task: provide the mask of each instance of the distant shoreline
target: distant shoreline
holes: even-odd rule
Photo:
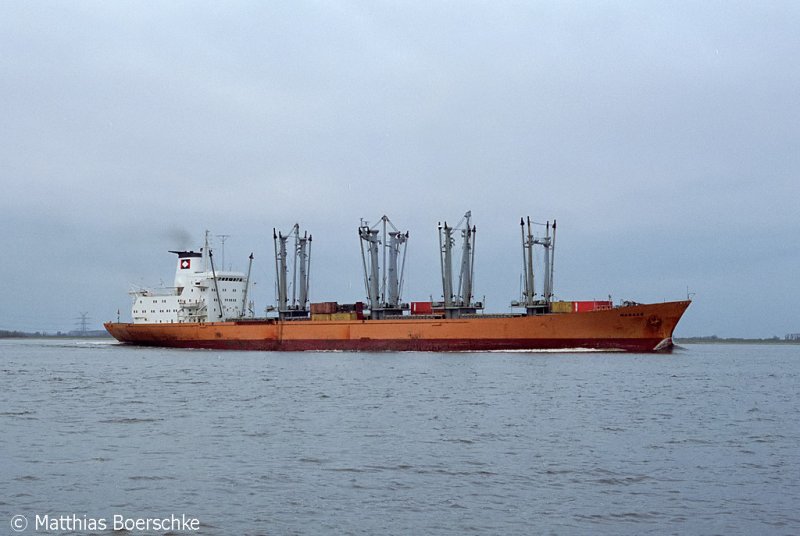
[[[789,340],[777,338],[722,338],[714,336],[710,337],[673,337],[674,344],[767,344],[790,345],[796,345],[800,344],[800,340]]]
[[[30,332],[12,331],[0,330],[0,339],[99,339],[112,338],[106,331],[96,331],[88,332],[86,335],[73,333],[59,333],[51,334],[39,332]]]

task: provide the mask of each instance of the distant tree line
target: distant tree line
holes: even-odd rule
[[[92,338],[103,337],[111,337],[105,330],[96,330],[88,331],[85,333],[78,331],[65,332],[59,331],[53,333],[39,331],[33,332],[27,332],[12,330],[0,330],[0,338],[19,338],[64,337],[87,337]]]
[[[44,336],[41,332],[29,333],[28,332],[16,331],[0,330],[0,338],[12,338]]]

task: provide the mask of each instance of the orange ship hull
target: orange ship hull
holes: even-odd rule
[[[105,323],[105,329],[120,342],[138,345],[191,348],[232,349],[279,351],[469,351],[563,349],[579,348],[644,352],[667,350],[672,347],[672,333],[691,301],[677,301],[657,304],[635,305],[591,312],[518,316],[495,316],[489,315],[456,319],[416,318],[412,316],[400,319],[320,321],[300,320],[282,321],[270,319],[199,323],[163,323],[155,324]]]

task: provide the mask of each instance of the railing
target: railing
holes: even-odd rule
[[[130,295],[140,297],[158,297],[177,296],[177,287],[168,287],[166,288],[152,289],[132,288],[129,292]]]

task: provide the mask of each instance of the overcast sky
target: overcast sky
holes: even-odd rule
[[[695,298],[676,334],[763,337],[800,332],[799,235],[800,166],[800,4],[793,2],[48,2],[0,2],[0,252],[0,329],[71,330],[80,311],[88,312],[94,328],[117,314],[130,318],[130,284],[172,284],[175,257],[166,250],[201,246],[204,229],[226,235],[226,264],[245,271],[247,254],[255,252],[255,298],[259,309],[274,301],[272,227],[288,230],[296,220],[313,234],[311,300],[356,301],[364,297],[357,229],[360,217],[375,223],[384,213],[410,234],[405,300],[422,300],[441,295],[436,234],[437,221],[456,222],[471,209],[477,234],[475,291],[493,311],[505,311],[520,292],[519,217],[558,221],[555,286],[562,299],[627,299],[642,302]]]

